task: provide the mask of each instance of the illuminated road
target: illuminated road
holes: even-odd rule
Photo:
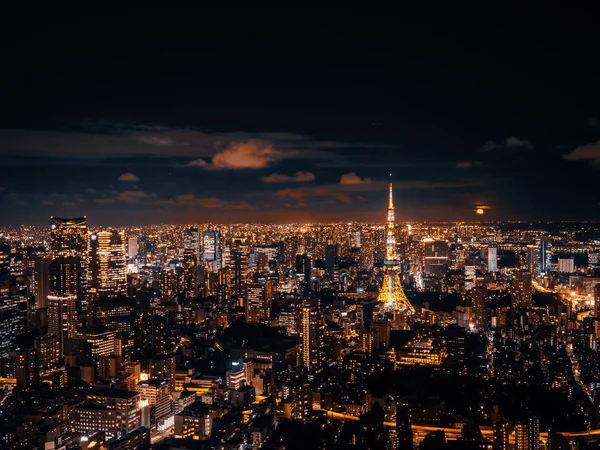
[[[444,428],[432,426],[411,425],[411,427],[416,439],[424,437],[428,433],[440,430],[445,433],[446,438],[455,439],[461,437],[461,428]],[[600,429],[577,432],[556,432],[567,438],[577,438],[592,439],[596,440],[600,439]],[[328,417],[344,420],[359,420],[358,417],[329,410],[325,410]],[[480,427],[481,432],[484,437],[491,440],[493,437],[493,430],[488,427]],[[540,432],[540,439],[544,442],[546,442],[548,438],[548,432]],[[397,425],[393,422],[384,422],[384,425],[388,427],[394,427]]]

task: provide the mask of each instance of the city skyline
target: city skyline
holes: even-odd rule
[[[501,11],[451,10],[441,15],[396,17],[344,15],[344,21],[328,21],[328,16],[310,17],[300,11],[269,10],[250,21],[244,12],[205,11],[201,27],[194,23],[195,14],[138,12],[107,18],[96,18],[14,21],[4,32],[12,33],[15,26],[27,37],[8,50],[0,120],[0,160],[6,169],[0,182],[0,225],[45,224],[47,216],[88,216],[94,223],[119,225],[161,223],[382,221],[378,194],[393,171],[400,221],[539,220],[600,220],[600,198],[595,187],[600,156],[600,90],[594,80],[599,63],[591,56],[599,43],[585,10],[547,8],[541,21],[536,10]],[[160,21],[166,32],[156,36],[153,25]],[[482,217],[475,215],[476,206],[487,206]],[[108,22],[112,31],[108,37],[101,32]]]
[[[465,8],[429,3],[425,7],[400,5],[398,11],[339,8],[120,8],[118,12],[3,9],[0,121],[0,449],[89,450],[600,450],[600,148],[600,38],[595,10],[554,4]]]

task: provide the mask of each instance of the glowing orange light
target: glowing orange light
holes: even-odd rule
[[[476,210],[476,214],[481,215],[485,214],[484,213],[484,209],[483,208],[479,208]]]

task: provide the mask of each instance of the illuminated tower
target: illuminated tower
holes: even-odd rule
[[[407,310],[414,312],[413,307],[403,291],[398,272],[398,263],[396,253],[396,244],[394,230],[394,220],[393,189],[390,181],[387,226],[386,251],[384,265],[385,272],[383,282],[379,293],[378,300],[388,309],[393,311],[400,310]]]

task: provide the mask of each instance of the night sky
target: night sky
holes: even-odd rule
[[[600,129],[600,18],[591,10],[539,6],[535,9],[447,9],[401,10],[396,17],[386,10],[226,10],[122,11],[120,16],[86,15],[58,11],[3,10],[0,104],[0,225],[47,224],[51,215],[71,217],[87,215],[91,224],[110,225],[207,222],[385,221],[387,174],[393,173],[398,220],[600,220]],[[486,205],[485,215],[476,217],[475,206]]]

